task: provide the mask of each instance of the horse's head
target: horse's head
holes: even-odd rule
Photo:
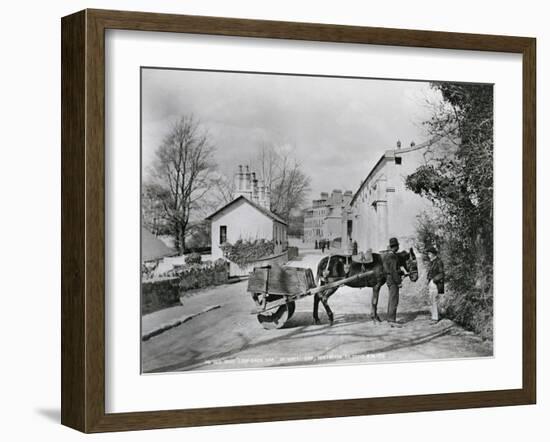
[[[412,282],[417,282],[419,274],[418,273],[418,266],[416,257],[413,248],[410,248],[409,252],[403,251],[398,254],[399,258],[399,264],[406,269],[409,277]]]

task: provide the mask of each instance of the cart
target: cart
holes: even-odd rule
[[[314,295],[335,287],[339,287],[356,279],[368,276],[370,272],[361,273],[316,287],[312,269],[286,266],[281,267],[275,266],[256,267],[249,276],[247,291],[250,292],[257,308],[250,313],[257,316],[259,322],[265,330],[280,329],[291,318],[295,311],[296,301],[309,296]]]

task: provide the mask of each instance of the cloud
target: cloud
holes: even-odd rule
[[[427,82],[339,78],[181,70],[144,69],[142,73],[142,129],[143,167],[147,168],[171,122],[183,114],[194,114],[208,131],[217,148],[216,157],[221,172],[231,176],[237,165],[252,158],[262,143],[275,143],[292,151],[312,180],[312,198],[320,192],[340,188],[354,191],[384,151],[393,148],[399,138],[405,146],[411,141],[422,142],[426,138],[420,123],[429,118],[429,110],[424,104],[426,99],[439,99]]]

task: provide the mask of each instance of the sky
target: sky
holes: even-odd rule
[[[397,139],[406,147],[414,140],[417,145],[428,138],[422,123],[430,118],[431,108],[427,103],[440,101],[439,93],[430,88],[428,82],[284,75],[277,74],[238,73],[143,68],[142,73],[142,161],[145,178],[155,152],[172,123],[184,115],[193,114],[208,131],[211,141],[216,147],[215,157],[220,172],[231,178],[239,165],[250,163],[262,144],[274,144],[294,156],[311,180],[311,191],[308,200],[318,198],[319,192],[330,192],[334,189],[355,191],[385,150],[396,148]]]

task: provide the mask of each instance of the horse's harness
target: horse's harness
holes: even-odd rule
[[[335,255],[329,255],[326,266],[322,273],[322,276],[324,281],[328,281],[328,278],[330,274],[330,264],[331,258]],[[352,260],[351,256],[345,256],[346,261],[344,265],[344,275],[346,276],[349,272],[351,268],[351,260]],[[365,263],[361,263],[361,271],[362,273],[366,271]]]

